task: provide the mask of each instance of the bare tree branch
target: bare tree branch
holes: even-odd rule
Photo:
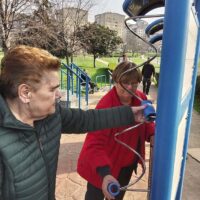
[[[31,2],[33,1],[19,0],[0,0],[0,28],[1,40],[3,51],[7,51],[7,50],[10,46],[11,36],[12,30],[13,32],[16,27],[15,26],[20,19],[21,21],[20,15],[27,12],[27,10],[31,11]]]

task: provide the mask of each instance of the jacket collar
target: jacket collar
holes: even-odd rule
[[[8,105],[5,100],[0,93],[0,127],[14,128],[21,129],[25,129],[25,130],[29,129],[29,130],[34,128],[27,124],[25,124],[22,122],[16,119],[14,115],[12,113],[8,106]]]
[[[120,101],[118,94],[117,96],[117,91],[115,86],[113,86],[113,87],[110,91],[112,95],[113,96],[116,98],[112,99],[116,102],[114,103],[120,106],[121,105],[123,105]],[[130,105],[134,105],[134,103],[138,104],[139,106],[141,103],[141,102],[133,96],[132,99],[132,104]],[[139,96],[140,98],[140,94],[138,90],[136,90],[135,95]]]

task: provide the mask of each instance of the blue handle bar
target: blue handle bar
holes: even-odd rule
[[[143,100],[142,103],[142,105],[147,105],[145,109],[144,110],[144,115],[147,121],[154,121],[156,118],[156,113],[151,101],[149,100]]]
[[[113,183],[109,183],[107,189],[110,194],[114,197],[118,195],[120,192],[120,187],[117,183],[111,182]]]

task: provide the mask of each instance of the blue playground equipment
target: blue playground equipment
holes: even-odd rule
[[[163,34],[163,26],[164,20],[165,19],[161,18],[159,19],[158,19],[154,21],[147,26],[145,30],[146,35],[149,37],[149,43],[153,44],[157,42],[162,40]]]
[[[199,57],[200,53],[200,0],[165,0],[125,0],[123,4],[123,10],[131,17],[124,21],[128,29],[127,20],[134,20],[151,17],[163,17],[163,24],[155,22],[148,27],[147,34],[151,37],[152,41],[148,42],[129,29],[134,35],[143,41],[155,50],[155,56],[150,57],[150,61],[154,59],[157,55],[157,51],[153,44],[162,39],[162,49],[160,69],[160,73],[157,104],[156,131],[154,148],[152,181],[148,189],[141,190],[141,192],[148,192],[148,199],[153,200],[181,200],[185,166],[190,128],[194,97]],[[127,188],[140,180],[136,180],[134,183],[122,188],[113,184],[109,185],[108,191],[114,196],[121,190],[139,191],[135,189],[129,189]],[[157,8],[165,5],[165,12],[164,16],[158,15],[147,15],[152,9]],[[163,34],[156,35],[157,32],[162,30],[164,26]],[[143,63],[136,67],[140,67],[144,65]],[[137,154],[134,150],[127,147],[132,151]],[[118,140],[121,145],[123,143]],[[178,7],[179,12],[176,11]]]
[[[95,81],[97,83],[95,84],[100,83],[100,87],[102,88],[103,84],[106,85],[106,75],[99,75],[97,77],[96,75]]]
[[[163,7],[165,5],[165,1],[163,0],[125,0],[123,4],[123,8],[124,12],[130,16],[130,17],[137,16],[142,16],[149,12],[150,11],[156,8]]]
[[[162,18],[158,19],[154,21],[147,26],[145,30],[146,35],[149,37],[157,32],[161,31],[162,29],[163,31],[163,26],[164,20],[165,19]]]
[[[65,107],[71,107],[71,103],[78,103],[78,108],[80,108],[84,105],[82,100],[84,97],[85,101],[85,105],[88,106],[89,100],[89,94],[92,93],[96,92],[99,88],[98,88],[97,84],[101,87],[105,86],[107,84],[106,75],[100,75],[96,76],[95,81],[95,83],[91,81],[91,79],[86,72],[79,67],[73,63],[69,65],[62,63],[60,74],[60,85],[61,91],[67,92],[66,93],[66,97],[64,101],[62,99],[61,104]],[[109,75],[109,83],[110,89],[112,84],[111,79],[111,75],[108,71]],[[72,106],[76,107],[76,105],[72,105]]]
[[[71,98],[69,98],[73,95],[75,95],[78,101],[78,106],[80,109],[81,105],[81,100],[84,94],[85,96],[85,101],[87,106],[88,104],[89,88],[89,84],[90,78],[84,71],[73,63],[69,65],[69,66],[63,63],[62,64],[61,73],[60,78],[61,76],[61,90],[66,90],[66,107],[70,107]],[[84,89],[83,90],[82,83],[83,82],[85,82],[84,87]],[[85,79],[85,80],[82,79],[82,75],[84,75]]]
[[[149,41],[152,45],[153,44],[157,42],[162,40],[163,34],[157,34],[153,36],[149,39]]]

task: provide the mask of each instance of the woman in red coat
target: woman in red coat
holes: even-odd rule
[[[115,182],[120,184],[120,186],[124,186],[129,183],[133,170],[136,171],[139,160],[135,154],[125,147],[115,141],[115,134],[129,127],[124,127],[122,128],[112,128],[93,132],[93,134],[88,134],[84,143],[78,162],[78,172],[82,177],[88,181],[87,187],[87,191],[85,196],[85,200],[103,200],[104,196],[108,199],[114,199],[108,192],[107,187],[110,182]],[[121,62],[113,72],[113,79],[115,83],[114,87],[101,99],[95,109],[100,109],[120,106],[123,105],[137,106],[141,105],[141,101],[129,93],[120,85],[119,80],[121,74],[127,70],[135,67],[136,65],[130,62]],[[150,137],[154,134],[155,125],[152,121],[151,123],[145,123],[136,128],[118,136],[117,138],[130,146],[142,155],[143,159],[145,154],[145,141],[150,141]],[[140,91],[136,89],[141,80],[141,74],[139,70],[135,69],[123,75],[121,82],[125,88],[131,91],[144,100],[148,98]],[[115,199],[120,200],[122,200],[125,192],[121,192]]]

